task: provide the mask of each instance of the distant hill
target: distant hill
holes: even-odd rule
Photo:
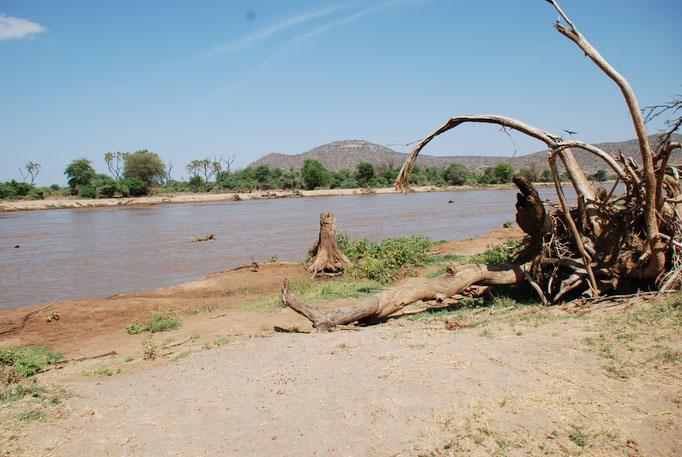
[[[322,145],[301,154],[291,155],[275,153],[268,154],[253,162],[249,166],[254,167],[266,165],[287,170],[291,169],[298,170],[302,167],[305,160],[312,159],[320,161],[328,170],[335,171],[344,168],[354,169],[359,162],[368,162],[376,166],[401,166],[409,154],[398,152],[383,146],[360,140],[343,140]],[[534,167],[539,170],[548,169],[547,158],[548,150],[537,152],[512,158],[501,156],[452,156],[436,157],[420,153],[417,162],[419,166],[446,168],[452,163],[464,164],[469,170],[481,173],[485,168],[497,165],[498,163],[511,161],[512,167],[518,170],[524,167]],[[639,153],[636,139],[621,142],[599,143],[595,145],[614,157],[620,151],[638,161]],[[607,169],[606,163],[590,153],[574,149],[574,154],[586,173],[591,174],[600,169]],[[682,158],[678,149],[671,159],[670,164],[682,164]],[[652,147],[656,145],[656,135],[649,136]],[[673,135],[672,141],[682,141],[682,135]]]

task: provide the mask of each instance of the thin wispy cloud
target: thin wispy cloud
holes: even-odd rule
[[[38,34],[47,32],[47,28],[39,24],[26,19],[9,16],[3,13],[0,13],[0,40],[19,39],[27,37],[31,37]]]
[[[266,40],[272,36],[303,23],[316,19],[330,15],[339,11],[342,7],[331,7],[325,9],[317,10],[295,16],[269,27],[239,38],[225,44],[218,46],[206,51],[206,54],[220,54],[241,51],[252,47]]]
[[[428,2],[430,0],[389,0],[372,7],[369,7],[332,22],[321,25],[309,31],[296,36],[287,42],[280,50],[265,61],[263,65],[266,66],[291,49],[295,44],[309,39],[335,28],[338,28],[351,23],[362,18],[379,12],[383,10],[406,5],[414,5]]]

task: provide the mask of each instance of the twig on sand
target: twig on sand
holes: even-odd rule
[[[58,301],[56,300],[49,305],[43,308],[29,313],[22,317],[21,321],[19,326],[11,329],[0,332],[0,335],[9,333],[22,330],[24,327],[26,322],[32,317],[36,314],[45,310],[49,308],[55,304]]]
[[[192,332],[186,339],[179,342],[177,342],[165,345],[160,348],[165,349],[166,349],[178,346],[186,343],[193,339],[195,336],[195,332]]]

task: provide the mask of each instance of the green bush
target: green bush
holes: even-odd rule
[[[115,180],[111,178],[107,177],[106,178],[100,179],[94,181],[94,185],[96,189],[96,193],[98,198],[109,198],[114,197],[115,193],[119,191],[119,183]]]
[[[48,353],[49,346],[28,346],[9,350],[0,351],[0,367],[10,367],[19,377],[29,377],[38,373],[45,365],[56,362],[61,360],[62,356],[60,353]]]
[[[7,183],[0,183],[0,199],[7,200],[12,200],[16,198],[17,196],[15,189]]]
[[[144,323],[144,329],[152,333],[160,332],[164,331],[178,329],[181,325],[181,319],[176,315],[172,315],[168,313],[159,311],[154,311],[148,320]]]
[[[42,188],[35,188],[30,191],[26,196],[26,200],[42,200],[51,195],[51,191],[49,188],[45,187],[40,187]]]
[[[489,249],[479,254],[474,255],[470,257],[471,262],[485,264],[495,264],[506,263],[520,250],[521,243],[515,240],[507,240],[506,242],[493,246],[489,246]]]
[[[135,197],[145,195],[149,192],[146,184],[141,180],[137,178],[126,178],[120,181],[120,188],[123,194],[123,187],[124,185],[129,196]]]
[[[416,234],[409,237],[390,238],[375,242],[365,238],[352,242],[348,233],[342,231],[339,235],[339,246],[353,264],[347,272],[355,277],[371,279],[384,283],[395,281],[398,277],[398,271],[401,267],[422,266],[432,248],[432,240],[420,234]]]
[[[0,183],[0,198],[10,200],[20,197],[25,196],[33,189],[31,185],[22,182],[18,182],[13,179],[13,180],[3,183],[5,184]]]
[[[82,186],[78,194],[80,198],[92,199],[96,198],[97,194],[95,189],[91,184],[87,184],[83,186]]]

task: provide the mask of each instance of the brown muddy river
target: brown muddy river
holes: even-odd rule
[[[120,293],[151,290],[174,285],[228,269],[252,261],[267,261],[273,254],[283,261],[299,261],[304,259],[319,230],[319,212],[334,211],[339,231],[348,231],[353,238],[367,237],[376,239],[421,233],[434,239],[459,240],[482,235],[515,218],[516,190],[483,190],[475,191],[416,193],[407,195],[395,194],[167,205],[148,207],[117,207],[0,213],[0,310],[34,305],[46,302],[104,297]],[[217,241],[190,243],[192,237],[216,234]],[[554,189],[539,189],[543,198],[555,199]]]

